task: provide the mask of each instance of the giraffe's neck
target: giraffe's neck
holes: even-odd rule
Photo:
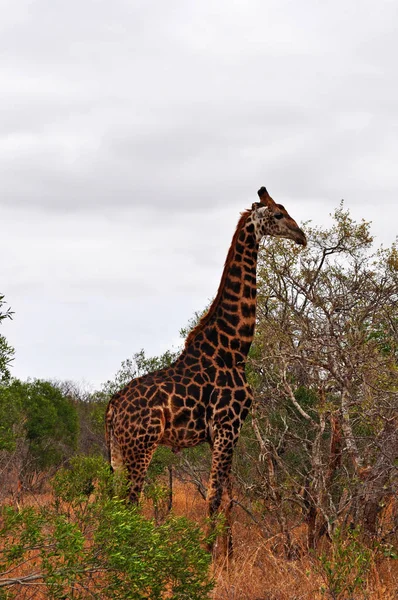
[[[201,351],[210,356],[214,355],[214,349],[224,354],[235,365],[239,364],[244,366],[253,338],[255,325],[256,309],[256,276],[258,245],[254,231],[254,227],[249,213],[244,213],[239,222],[226,261],[218,293],[207,313],[187,338],[186,349],[198,347]]]

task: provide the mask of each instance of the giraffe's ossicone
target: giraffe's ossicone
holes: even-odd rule
[[[256,310],[256,271],[259,242],[266,235],[291,239],[300,245],[306,245],[306,236],[283,207],[272,200],[265,188],[261,188],[258,193],[261,201],[253,204],[251,209],[242,213],[231,243],[217,294],[208,311],[187,337],[184,350],[171,366],[132,380],[110,400],[106,414],[106,434],[111,464],[114,469],[126,467],[130,478],[130,498],[134,503],[138,500],[149,464],[157,445],[162,444],[177,450],[208,442],[212,451],[212,463],[207,496],[209,514],[212,518],[220,508],[223,490],[230,494],[230,474],[233,450],[252,401],[252,393],[245,376],[245,364],[254,334]]]

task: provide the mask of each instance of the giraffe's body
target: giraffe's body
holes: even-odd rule
[[[149,463],[157,446],[161,444],[176,450],[208,442],[212,450],[212,466],[208,491],[209,512],[211,517],[220,508],[223,489],[229,491],[232,455],[242,425],[248,413],[252,400],[252,393],[245,376],[245,363],[254,334],[256,305],[256,271],[259,242],[265,234],[289,238],[305,245],[305,235],[282,207],[274,203],[263,187],[259,193],[262,203],[254,203],[252,209],[241,215],[226,261],[218,293],[208,312],[188,336],[183,352],[171,366],[133,380],[113,397],[108,406],[106,418],[107,434],[111,463],[114,468],[126,466],[131,480],[130,497],[133,502],[138,500]]]

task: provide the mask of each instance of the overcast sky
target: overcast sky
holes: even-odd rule
[[[378,243],[390,244],[396,236],[398,211],[398,1],[336,0],[332,2],[280,0],[124,0],[0,0],[0,291],[15,312],[14,321],[3,324],[2,332],[17,351],[12,374],[19,377],[70,379],[95,387],[113,376],[123,360],[143,347],[151,356],[179,344],[178,331],[215,293],[239,212],[256,200],[256,189],[265,184],[276,201],[283,203],[297,222],[312,219],[314,224],[329,225],[329,214],[343,197],[354,218],[372,220]]]

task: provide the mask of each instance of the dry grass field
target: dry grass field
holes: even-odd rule
[[[230,563],[219,556],[213,565],[216,585],[213,596],[214,600],[315,600],[329,597],[321,592],[325,584],[316,567],[316,557],[311,557],[306,549],[306,527],[301,526],[292,530],[292,535],[297,547],[298,559],[289,561],[282,555],[280,538],[277,533],[266,541],[258,527],[239,507],[234,507],[233,518],[234,560]],[[365,586],[365,595],[355,596],[356,600],[362,597],[371,600],[398,600],[398,560],[384,559],[372,565],[370,576]],[[174,509],[176,513],[184,515],[197,522],[203,522],[205,515],[205,502],[192,487],[179,485],[175,488],[174,501]]]
[[[265,540],[259,528],[238,505],[233,512],[234,560],[227,560],[219,553],[213,563],[212,570],[216,584],[211,596],[213,600],[318,600],[334,597],[329,594],[316,556],[310,555],[306,549],[305,541],[306,531],[304,525],[292,529],[292,536],[297,548],[297,556],[295,560],[287,560],[283,554],[278,533]],[[368,578],[354,596],[340,595],[337,600],[359,600],[363,598],[369,600],[396,600],[398,596],[398,561],[374,553]],[[174,491],[173,510],[176,515],[184,516],[202,525],[205,523],[205,502],[193,487],[176,482]],[[24,495],[16,499],[15,495],[6,500],[9,504],[18,502],[20,506],[49,504],[52,500],[50,493],[31,495]],[[40,587],[28,587],[19,591],[17,596],[6,596],[26,600],[39,600],[47,597]],[[149,517],[153,516],[151,504],[146,501],[143,506],[144,514]],[[27,573],[22,569],[13,573],[13,578]],[[326,541],[323,552],[328,550]],[[30,563],[26,568],[33,569]]]

